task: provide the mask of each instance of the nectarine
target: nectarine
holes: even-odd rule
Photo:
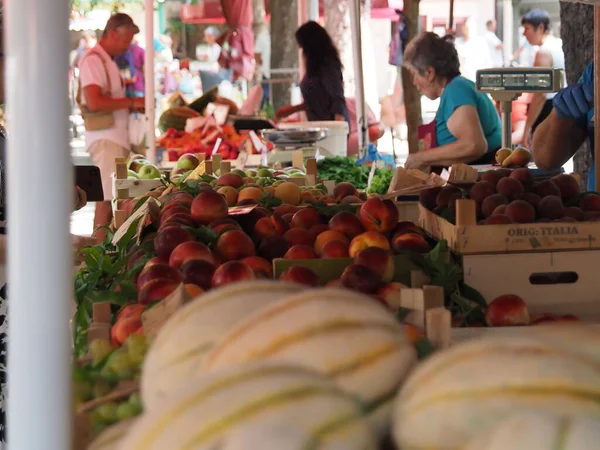
[[[385,233],[394,229],[399,220],[399,213],[395,204],[390,200],[382,200],[379,198],[370,198],[362,205],[358,214],[363,227],[368,231],[375,231]]]
[[[191,233],[182,227],[170,227],[162,230],[158,233],[154,240],[154,247],[158,257],[168,261],[173,250],[182,243],[195,240]]]
[[[205,260],[213,264],[215,263],[213,255],[210,249],[204,244],[200,242],[190,241],[181,244],[175,248],[171,254],[169,261],[170,266],[178,269],[186,262],[190,260],[196,260],[200,259]]]
[[[280,236],[284,234],[289,228],[287,224],[280,216],[274,214],[271,216],[262,218],[257,221],[254,228],[254,236],[262,239],[269,236]]]
[[[193,218],[200,224],[207,225],[216,220],[227,218],[228,214],[228,207],[227,202],[224,196],[214,191],[201,192],[197,197],[195,197],[191,205],[191,213]]]
[[[213,274],[212,283],[213,288],[219,287],[228,284],[245,280],[253,280],[256,278],[253,270],[245,264],[240,261],[228,261],[219,267]]]
[[[241,230],[230,230],[223,233],[218,239],[216,247],[216,251],[221,258],[226,261],[239,260],[249,256],[255,256],[256,250],[253,242],[249,236]]]
[[[235,173],[229,173],[222,175],[218,178],[217,182],[217,186],[230,186],[237,189],[244,185],[244,181],[242,177]]]
[[[399,234],[395,234],[392,239],[392,247],[396,250],[407,250],[418,253],[426,253],[430,251],[431,247],[423,235],[415,233],[403,233]]]
[[[372,268],[359,264],[352,264],[345,269],[340,279],[343,286],[366,294],[374,294],[381,285],[381,280],[378,274]]]
[[[358,192],[355,186],[348,182],[341,182],[336,185],[333,190],[333,197],[338,203],[344,198],[348,196],[358,196]]]

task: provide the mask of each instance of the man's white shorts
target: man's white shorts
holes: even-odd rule
[[[127,158],[131,151],[109,140],[102,139],[94,142],[91,145],[88,149],[88,152],[92,160],[94,165],[100,169],[105,201],[112,201],[112,175],[115,171],[115,158]]]

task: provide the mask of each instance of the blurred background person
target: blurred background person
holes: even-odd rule
[[[269,99],[270,89],[268,81],[270,77],[271,41],[269,30],[266,25],[261,25],[260,28],[255,31],[255,39],[254,52],[256,64],[255,79],[262,86],[264,94],[261,108],[263,107],[265,102]]]
[[[497,22],[494,20],[489,20],[486,24],[487,30],[485,34],[485,38],[488,44],[489,51],[491,59],[492,67],[500,67],[504,66],[504,45],[497,35]]]
[[[208,26],[204,32],[204,40],[210,49],[209,54],[209,62],[217,62],[221,53],[221,46],[217,42],[217,40],[221,34],[216,26]]]
[[[466,78],[474,82],[476,81],[476,70],[490,68],[492,64],[489,48],[485,39],[477,36],[473,33],[475,28],[470,19],[466,19],[460,26],[458,36],[455,40],[455,46],[459,57],[461,74]]]

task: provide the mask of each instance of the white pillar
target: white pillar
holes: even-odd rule
[[[63,450],[71,448],[71,424],[72,414],[71,385],[72,381],[69,318],[73,297],[73,260],[69,231],[70,213],[74,203],[73,169],[68,140],[69,112],[67,78],[69,43],[68,39],[70,2],[66,0],[4,0],[4,24],[6,28],[7,98],[10,137],[7,156],[9,237],[8,246],[9,323],[8,376],[9,389],[7,430],[11,450]]]
[[[145,61],[145,94],[146,114],[148,122],[148,143],[147,156],[150,162],[156,163],[156,154],[155,117],[156,110],[155,87],[155,73],[154,28],[154,0],[145,0],[145,16],[146,38]]]
[[[319,1],[317,0],[307,0],[307,20],[312,21],[318,21],[319,19]]]
[[[368,146],[368,133],[367,129],[368,123],[366,115],[364,85],[362,49],[361,27],[360,0],[352,0],[350,7],[350,17],[352,37],[353,57],[355,76],[356,102],[357,129],[358,133],[359,150],[365,150]]]
[[[511,0],[503,0],[503,31],[504,53],[504,59],[507,63],[511,61],[513,53],[517,50],[514,45],[514,40],[513,31],[514,23],[513,19],[514,15],[513,5]]]

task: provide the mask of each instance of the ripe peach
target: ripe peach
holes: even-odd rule
[[[210,289],[212,284],[212,277],[216,269],[216,265],[204,260],[191,260],[181,265],[181,270],[185,284],[194,284],[206,291]]]
[[[190,260],[199,260],[197,259],[205,260],[214,264],[214,258],[210,249],[204,244],[200,242],[190,241],[181,244],[175,248],[171,254],[169,261],[170,266],[178,269],[186,262]]]
[[[347,243],[350,241],[347,236],[342,233],[335,231],[327,230],[329,231],[325,231],[318,235],[315,241],[314,247],[317,253],[317,254],[321,255],[323,252],[323,248],[326,243],[333,241],[339,241]]]
[[[448,206],[451,198],[455,194],[463,194],[459,188],[452,186],[444,186],[438,194],[436,198],[436,206],[439,207]]]
[[[228,214],[228,206],[224,196],[214,191],[205,191],[196,196],[193,201],[191,207],[191,213],[193,218],[200,224],[207,225],[216,220],[227,218]]]
[[[501,205],[494,209],[492,216],[503,215],[505,215],[505,213],[507,205]]]
[[[273,212],[278,215],[282,216],[286,214],[294,214],[301,210],[303,208],[296,206],[287,204],[283,204],[274,208]]]
[[[257,256],[252,256],[242,259],[241,261],[253,270],[255,275],[257,279],[273,279],[273,268],[272,264],[265,259],[261,257]]]
[[[555,183],[551,180],[547,180],[535,185],[531,191],[538,195],[542,198],[549,195],[561,196],[561,192]]]
[[[334,279],[332,280],[331,280],[325,284],[325,287],[338,288],[344,288],[344,286],[342,284],[340,279]]]
[[[291,224],[294,214],[289,213],[291,214],[286,214],[282,216],[281,216],[284,221],[291,227]]]
[[[185,284],[185,289],[188,295],[192,297],[193,298],[197,297],[203,294],[204,290],[198,286],[194,284]]]
[[[348,211],[342,211],[333,216],[329,223],[329,227],[331,230],[340,232],[346,235],[349,239],[353,239],[356,236],[364,232],[363,226],[358,216]]]
[[[160,230],[154,240],[154,246],[158,257],[168,261],[173,250],[182,243],[190,241],[194,241],[194,238],[189,231],[179,225],[178,227],[171,227]]]
[[[252,280],[256,279],[254,272],[250,267],[240,261],[228,261],[215,270],[212,280],[212,287],[215,288],[228,284],[245,280]]]
[[[349,249],[349,256],[353,258],[361,251],[369,247],[379,247],[385,250],[390,250],[391,248],[390,243],[385,235],[381,233],[374,231],[368,231],[357,236],[351,241]]]
[[[336,204],[338,203],[332,196],[328,195],[323,195],[319,200],[324,203],[328,205]]]
[[[519,199],[523,196],[525,191],[523,186],[520,181],[515,178],[506,177],[508,178],[502,178],[498,183],[496,187],[498,193],[503,195],[510,201]]]
[[[302,191],[301,194],[301,204],[312,204],[317,203],[317,198],[311,193],[307,191]]]
[[[233,173],[229,173],[222,175],[218,178],[217,182],[217,186],[230,186],[237,189],[244,185],[244,180],[240,175]]]
[[[111,331],[111,339],[113,343],[122,344],[126,341],[129,335],[136,333],[142,326],[141,317],[129,317],[118,321],[112,326]]]
[[[426,209],[432,210],[437,207],[436,199],[438,195],[442,190],[442,187],[434,187],[429,189],[423,190],[419,193],[419,201]]]
[[[264,217],[258,220],[255,225],[253,235],[261,239],[270,236],[280,236],[284,234],[288,229],[288,225],[279,215],[273,215],[268,217]]]
[[[544,217],[553,220],[559,219],[564,217],[564,207],[562,201],[560,197],[556,196],[549,195],[541,199],[537,206],[537,212],[539,217]]]
[[[524,301],[519,296],[513,295],[503,295],[493,300],[488,306],[485,312],[485,319],[488,326],[494,327],[528,325],[531,320],[530,314]]]
[[[323,247],[323,251],[321,257],[325,259],[330,258],[349,258],[349,243],[345,242],[337,241],[331,241],[326,243]]]
[[[541,199],[542,198],[538,195],[532,192],[527,192],[523,195],[522,200],[526,201],[530,204],[535,208],[536,208],[539,203]]]
[[[565,217],[569,217],[573,218],[578,221],[580,221],[584,220],[584,212],[578,207],[571,206],[566,208],[564,213]]]
[[[430,251],[431,247],[423,235],[415,233],[403,233],[394,235],[392,239],[392,247],[396,250],[407,250],[418,253],[426,253]]]
[[[285,182],[275,187],[275,197],[279,199],[283,202],[292,205],[297,205],[300,203],[301,191],[297,185],[292,182]]]
[[[505,215],[493,215],[489,217],[484,221],[484,225],[496,225],[511,224],[515,222],[509,217],[510,216]]]
[[[415,344],[421,340],[425,338],[425,334],[423,330],[419,328],[414,325],[406,323],[402,323],[403,328],[406,336],[412,344]]]
[[[145,308],[144,305],[135,304],[133,305],[128,305],[123,308],[118,314],[116,322],[118,322],[127,318],[140,318]]]
[[[376,295],[383,303],[393,310],[397,310],[401,303],[401,291],[409,287],[399,282],[392,282],[383,285],[377,290]]]
[[[308,230],[310,238],[314,245],[314,243],[319,235],[324,232],[330,230],[328,225],[324,224],[320,224],[312,227]]]
[[[415,233],[423,235],[425,233],[423,229],[414,223],[409,221],[402,221],[398,223],[393,231],[393,235],[397,235],[407,233]]]
[[[535,210],[530,204],[523,200],[516,200],[507,205],[505,210],[505,214],[511,218],[514,222],[519,223],[531,223],[535,221],[536,217]]]
[[[525,190],[529,190],[533,187],[534,183],[534,177],[532,172],[527,168],[519,168],[511,171],[510,177],[518,180],[523,186]]]
[[[355,204],[363,203],[363,200],[360,198],[356,196],[346,196],[348,197],[344,197],[340,202],[340,204],[350,205]]]
[[[383,233],[392,231],[399,221],[399,214],[396,205],[390,200],[382,200],[376,197],[367,200],[361,207],[358,215],[363,226],[368,231],[377,231]]]
[[[261,188],[257,187],[246,187],[239,192],[238,197],[238,204],[243,201],[250,200],[259,201],[264,198],[264,193]]]
[[[486,199],[496,193],[496,188],[491,182],[487,181],[481,181],[473,185],[469,193],[470,198],[478,203],[482,203]]]
[[[143,269],[144,270],[156,264],[161,264],[168,265],[168,261],[165,261],[157,257],[153,257],[155,258],[150,259],[145,265]]]
[[[381,279],[377,273],[374,270],[367,266],[359,264],[352,264],[345,269],[340,278],[343,286],[366,294],[374,294],[381,285]]]
[[[587,193],[580,199],[579,206],[584,212],[595,212],[600,211],[600,195],[592,193]]]
[[[181,273],[175,268],[165,264],[154,264],[141,272],[138,278],[137,283],[137,287],[139,291],[148,283],[153,280],[158,279],[167,279],[175,282],[179,282],[183,281]]]
[[[299,245],[295,245],[288,250],[284,256],[284,259],[298,260],[309,259],[318,259],[319,257],[315,250],[311,246]]]
[[[181,191],[177,191],[169,195],[167,199],[164,201],[163,212],[166,208],[172,204],[182,206],[190,206],[193,201],[194,197],[190,194],[186,192]]]
[[[291,224],[291,228],[302,228],[307,230],[311,228],[312,226],[324,223],[324,220],[315,208],[307,207],[295,213],[292,219]]]
[[[227,218],[223,219],[216,220],[210,223],[208,227],[216,233],[220,234],[227,230],[236,229],[240,229],[239,225],[236,221],[232,219]]]
[[[285,281],[306,285],[312,287],[319,287],[320,281],[318,275],[311,269],[307,267],[301,266],[292,266],[282,273],[279,279]]]
[[[177,214],[181,214],[190,215],[190,211],[188,208],[172,203],[168,208],[161,211],[159,223],[161,224],[165,222],[170,216]]]
[[[258,248],[257,255],[269,261],[278,258],[282,258],[289,249],[291,245],[281,236],[270,236],[262,240]]]
[[[161,300],[169,296],[181,283],[181,281],[177,282],[170,279],[158,278],[159,279],[154,279],[145,284],[138,292],[138,303],[145,305],[149,304],[155,301]]]
[[[230,230],[223,233],[219,238],[217,242],[216,249],[217,254],[225,261],[239,260],[249,256],[254,256],[256,252],[254,244],[250,237],[241,230]]]
[[[196,222],[193,218],[189,213],[178,213],[170,215],[162,222],[159,227],[159,231],[165,228],[175,225],[185,226],[194,228],[197,226]]]
[[[551,179],[561,192],[561,198],[565,201],[567,201],[578,196],[580,193],[580,186],[575,178],[567,174],[561,174],[556,176]]]
[[[315,243],[308,231],[304,229],[298,228],[292,228],[284,233],[283,237],[288,241],[290,245],[307,245],[311,246]]]
[[[495,186],[493,187],[496,187],[499,180],[503,178],[509,175],[507,175],[503,173],[498,170],[488,170],[482,174],[480,180],[489,182]]]
[[[394,261],[390,252],[378,247],[370,247],[363,250],[358,253],[355,258],[355,263],[369,267],[377,273],[381,280],[386,283],[389,282],[393,279],[395,271],[395,266]]]
[[[217,190],[217,192],[225,197],[228,206],[231,207],[236,205],[238,200],[238,191],[234,187],[228,186],[223,186]]]
[[[333,197],[338,203],[344,198],[348,196],[354,196],[358,197],[358,192],[355,186],[348,182],[342,182],[337,184],[334,188],[333,193]]]
[[[501,194],[493,194],[486,198],[483,202],[481,207],[483,216],[487,218],[494,214],[494,210],[500,206],[508,204],[508,199]]]

